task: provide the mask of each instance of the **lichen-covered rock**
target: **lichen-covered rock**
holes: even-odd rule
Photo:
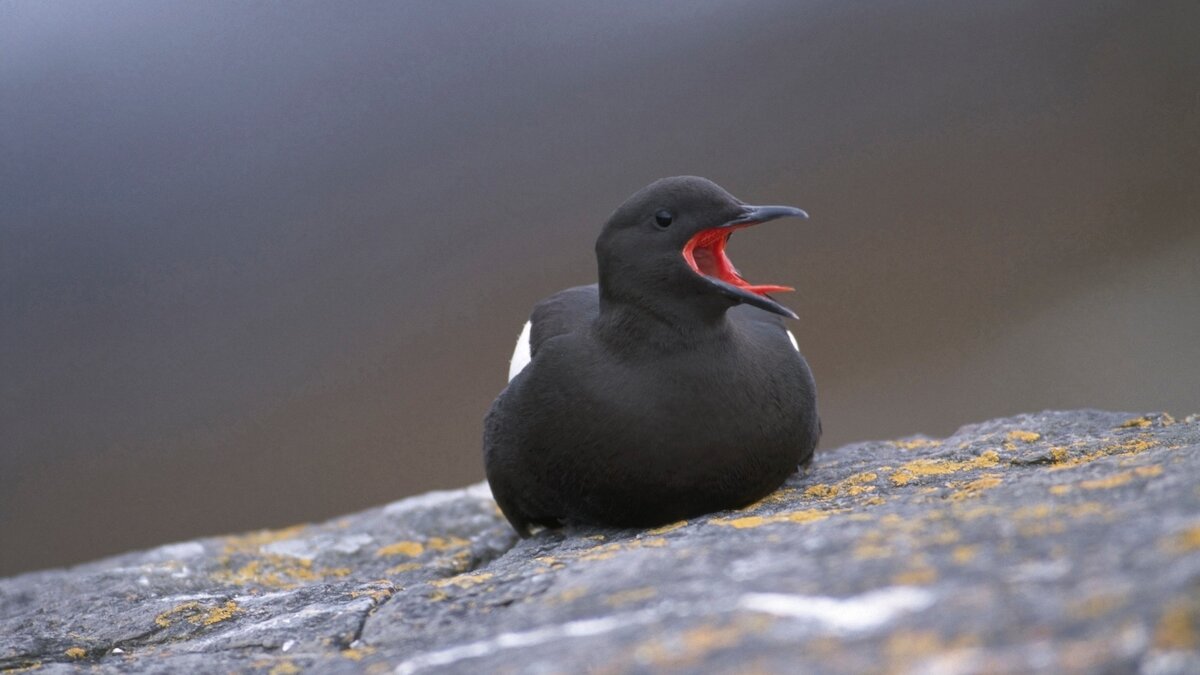
[[[576,529],[516,540],[483,486],[433,493],[318,525],[176,544],[63,570],[38,572],[0,581],[0,670],[151,672],[536,672],[933,672],[1200,672],[1200,420],[1084,411],[1027,415],[965,427],[949,438],[862,443],[819,455],[813,467],[759,504],[647,531]]]

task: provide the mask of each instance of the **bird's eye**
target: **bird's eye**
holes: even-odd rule
[[[656,223],[659,227],[664,228],[669,227],[673,220],[673,215],[670,211],[663,209],[656,211],[655,218]]]

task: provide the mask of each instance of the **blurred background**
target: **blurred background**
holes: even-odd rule
[[[952,432],[959,425],[1027,411],[1084,407],[1191,414],[1200,403],[1200,2],[1180,1],[839,2],[831,0],[630,2],[247,3],[27,2],[0,3],[0,576],[191,537],[332,517],[420,492],[480,481],[480,417],[503,386],[513,342],[534,301],[562,287],[594,281],[593,241],[607,215],[631,193],[657,177],[688,173],[710,177],[747,202],[796,204],[813,219],[773,223],[734,239],[730,255],[750,280],[798,287],[782,300],[802,316],[792,327],[817,376],[828,450],[854,440]]]

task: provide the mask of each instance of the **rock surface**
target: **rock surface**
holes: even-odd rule
[[[577,529],[516,540],[483,486],[432,493],[322,524],[175,544],[79,566],[0,580],[0,669],[38,671],[207,672],[532,673],[705,671],[744,672],[1200,672],[1200,420],[1082,411],[1019,416],[966,427],[949,438],[863,443],[820,454],[812,468],[757,505],[646,531]]]

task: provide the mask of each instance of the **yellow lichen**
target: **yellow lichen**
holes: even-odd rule
[[[1120,592],[1100,592],[1088,596],[1082,599],[1073,601],[1067,607],[1068,614],[1073,618],[1079,620],[1091,620],[1103,617],[1119,609],[1127,603],[1127,594]]]
[[[1124,485],[1132,481],[1134,475],[1132,471],[1117,473],[1104,478],[1080,481],[1079,488],[1086,490],[1109,489]]]
[[[853,552],[854,557],[861,560],[879,559],[891,557],[894,553],[890,547],[871,542],[867,542],[856,546]]]
[[[1060,484],[1049,487],[1048,491],[1053,495],[1060,496],[1066,494],[1072,490],[1072,486],[1068,484]]]
[[[1159,649],[1188,651],[1195,650],[1200,644],[1197,634],[1197,621],[1196,608],[1184,600],[1177,600],[1168,606],[1160,618],[1155,631],[1154,646]]]
[[[657,596],[657,591],[654,587],[633,588],[608,595],[603,599],[604,604],[614,607],[636,602],[640,602]]]
[[[803,494],[804,497],[816,499],[828,499],[837,496],[839,489],[837,486],[825,484],[816,484],[806,488]]]
[[[724,518],[720,517],[711,519],[707,522],[715,525],[732,527],[736,529],[747,529],[760,527],[767,524],[784,523],[803,523],[819,521],[829,517],[831,511],[807,510],[801,510],[763,516],[751,516],[736,518]]]
[[[175,615],[193,612],[200,607],[200,603],[196,601],[190,601],[179,605],[156,616],[154,622],[159,628],[168,628],[172,623],[172,619]]]
[[[493,578],[493,573],[475,573],[473,574],[467,574],[430,581],[429,584],[434,587],[441,588],[448,586],[454,586],[463,589],[469,588],[483,583]]]
[[[401,541],[382,547],[376,552],[376,556],[392,556],[403,555],[409,557],[416,557],[423,554],[425,547],[422,543],[414,541]]]
[[[65,655],[72,659],[78,660],[84,658],[86,655],[86,650],[80,647],[72,647],[65,650]]]
[[[1142,417],[1134,418],[1127,420],[1121,423],[1118,428],[1144,428],[1152,425],[1152,421],[1149,417],[1143,416]]]
[[[235,570],[223,569],[212,574],[212,578],[219,583],[238,586],[257,585],[283,589],[293,588],[304,582],[320,581],[330,577],[345,577],[352,571],[348,568],[324,568],[314,569],[311,560],[279,555],[266,555],[250,561]],[[224,559],[223,564],[229,564],[229,559]]]
[[[1200,524],[1188,528],[1169,538],[1166,543],[1166,548],[1175,552],[1182,553],[1200,550]]]
[[[369,597],[377,603],[380,603],[389,598],[395,593],[396,589],[391,583],[385,580],[380,580],[374,585],[364,589],[356,589],[349,592],[350,597],[356,599],[360,597]]]
[[[587,594],[587,589],[583,587],[571,587],[548,599],[551,604],[564,604],[572,602]]]
[[[268,675],[294,675],[302,670],[290,660],[285,660],[276,664],[268,671]]]
[[[1137,476],[1145,478],[1156,477],[1163,473],[1163,468],[1159,465],[1148,465],[1148,466],[1135,467],[1134,471]]]
[[[468,540],[458,537],[450,536],[448,537],[432,537],[426,542],[426,546],[430,549],[436,551],[443,551],[462,548],[471,544]]]
[[[1040,433],[1021,430],[1012,430],[1007,433],[1007,439],[1011,441],[1020,441],[1026,443],[1032,443],[1038,441],[1041,437]]]
[[[239,609],[237,603],[233,601],[227,601],[224,605],[210,609],[205,614],[195,617],[189,617],[189,622],[208,626],[227,620],[233,616]]]
[[[994,450],[989,450],[972,459],[963,461],[958,461],[939,459],[917,459],[905,464],[891,474],[890,479],[898,487],[902,487],[921,477],[945,475],[978,468],[991,468],[999,465],[999,454]]]
[[[686,526],[689,522],[686,520],[682,520],[667,525],[649,530],[645,533],[652,535],[659,535],[674,531]]]
[[[918,439],[891,441],[893,445],[904,450],[910,450],[929,447],[936,447],[942,443],[937,440],[916,438]]]
[[[385,573],[389,575],[393,575],[405,573],[422,567],[421,563],[413,562],[406,563],[403,563],[387,569]]]
[[[983,492],[993,488],[1001,484],[1003,479],[1001,474],[986,474],[972,481],[951,484],[951,487],[958,490],[951,495],[951,499],[957,501],[970,498],[977,497]]]
[[[739,509],[740,512],[748,512],[756,510],[764,506],[774,504],[787,502],[794,498],[798,491],[792,488],[781,488],[759,500]]]
[[[916,566],[892,576],[892,583],[898,585],[927,585],[933,583],[937,578],[937,570],[930,566]]]
[[[956,546],[951,555],[953,561],[957,564],[966,564],[973,560],[977,554],[977,547],[968,545]]]
[[[1102,447],[1077,457],[1069,457],[1067,452],[1064,448],[1061,457],[1055,459],[1055,463],[1049,470],[1059,470],[1075,468],[1105,457],[1132,457],[1142,453],[1151,448],[1155,447],[1156,443],[1152,437],[1143,435],[1135,438],[1128,439],[1119,443]]]
[[[262,546],[280,541],[292,539],[299,535],[308,526],[305,524],[299,524],[277,530],[261,530],[224,538],[225,552],[229,554],[240,552],[257,552]]]
[[[340,653],[341,657],[354,661],[360,661],[375,651],[375,648],[370,646],[363,646],[361,647],[344,649]]]

